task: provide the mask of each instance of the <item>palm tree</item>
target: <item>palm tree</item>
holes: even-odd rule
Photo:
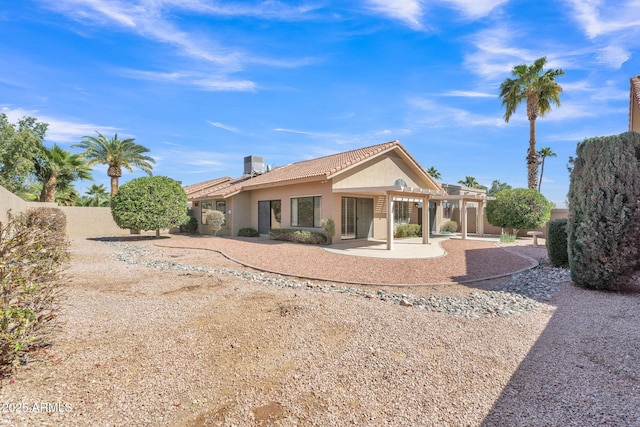
[[[69,151],[65,150],[54,144],[50,149],[43,146],[38,157],[34,159],[34,175],[36,179],[42,186],[39,198],[40,202],[56,202],[56,190],[68,190],[74,180],[81,179],[92,179],[89,167],[80,154],[71,154]]]
[[[133,172],[132,166],[138,167],[151,176],[152,163],[156,163],[153,158],[145,155],[150,150],[143,146],[135,143],[133,138],[120,140],[116,133],[112,139],[107,138],[99,132],[97,137],[85,136],[80,144],[73,145],[73,147],[81,148],[85,150],[84,156],[88,161],[91,166],[98,163],[108,165],[107,175],[111,178],[111,196],[115,195],[118,189],[118,181],[122,174],[122,167],[126,168],[129,172]]]
[[[564,71],[560,69],[550,69],[541,74],[547,61],[545,56],[534,61],[532,65],[523,64],[515,66],[511,72],[515,79],[508,78],[501,84],[500,95],[505,111],[504,120],[508,123],[510,118],[515,112],[518,105],[526,100],[527,112],[529,123],[529,145],[527,157],[528,173],[528,187],[535,190],[537,186],[538,157],[536,150],[536,136],[535,123],[538,116],[542,117],[551,110],[551,103],[560,106],[559,93],[563,91],[556,81],[556,77],[564,75]]]
[[[432,166],[427,169],[427,173],[432,177],[435,179],[441,179],[442,177],[441,173],[433,166]]]
[[[462,180],[458,181],[459,184],[466,187],[473,188],[480,188],[481,186],[474,177],[470,176],[466,176],[464,181]]]
[[[540,149],[537,153],[538,158],[538,162],[540,165],[540,174],[538,186],[538,192],[540,192],[543,175],[544,170],[545,158],[548,157],[557,157],[557,154],[549,147],[545,147]]]
[[[87,189],[85,193],[88,195],[89,206],[108,206],[109,202],[109,194],[104,184],[96,185],[98,184],[92,184],[92,186]]]

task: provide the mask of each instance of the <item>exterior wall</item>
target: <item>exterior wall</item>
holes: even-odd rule
[[[10,210],[12,214],[17,214],[25,211],[30,208],[47,207],[52,207],[60,209],[66,216],[67,228],[66,233],[69,238],[79,237],[124,235],[130,232],[117,226],[111,215],[111,209],[108,207],[75,207],[59,206],[55,203],[27,202],[0,186],[0,221],[6,222],[7,218],[7,212]]]
[[[25,201],[12,193],[0,185],[0,222],[5,223],[7,220],[7,214],[9,210],[14,215],[26,210],[28,202]]]
[[[383,156],[377,157],[371,161],[363,164],[339,176],[334,179],[334,188],[347,188],[381,186],[392,186],[397,179],[403,179],[409,187],[417,187],[435,189],[435,186],[413,170],[409,165],[394,152],[391,152]]]
[[[57,206],[53,204],[56,207],[62,210],[65,214],[67,218],[67,235],[70,237],[92,237],[109,236],[126,235],[130,234],[130,230],[120,228],[114,221],[109,207],[89,207],[67,206]]]
[[[248,200],[240,202],[242,206],[238,215],[234,215],[234,221],[246,220],[248,213],[250,221],[243,224],[237,224],[237,228],[249,226],[257,230],[258,228],[258,201],[281,200],[282,207],[281,218],[281,226],[284,228],[291,228],[291,199],[300,197],[317,196],[322,196],[321,207],[321,218],[328,218],[333,219],[337,230],[340,230],[340,205],[337,206],[337,217],[335,208],[336,202],[336,198],[332,191],[331,182],[313,182],[308,183],[252,190],[248,196]],[[322,228],[314,227],[316,228],[306,228],[315,231],[322,231]],[[234,199],[244,194],[240,193],[240,195],[234,197]]]
[[[638,77],[631,78],[630,98],[629,121],[629,131],[633,131],[640,132],[640,116],[639,99],[636,95],[636,86],[634,85],[634,81],[637,81]]]
[[[224,201],[226,205],[225,214],[225,223],[216,234],[218,236],[227,236],[232,234],[232,217],[228,212],[230,211],[231,199],[206,199],[208,200],[203,200],[193,203],[192,208],[192,214],[198,221],[198,228],[197,232],[200,234],[209,235],[214,235],[210,225],[206,224],[203,224],[202,211],[202,204],[208,202],[212,203],[212,210],[215,210],[216,202],[220,201]]]

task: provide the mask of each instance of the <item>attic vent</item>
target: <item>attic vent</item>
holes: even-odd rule
[[[246,156],[244,159],[244,175],[248,175],[261,174],[266,172],[266,166],[265,168],[264,158],[260,156]]]
[[[408,187],[407,183],[402,179],[400,178],[398,179],[396,179],[394,183],[394,186]]]

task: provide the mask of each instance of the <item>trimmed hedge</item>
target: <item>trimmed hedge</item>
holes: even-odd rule
[[[198,229],[198,219],[192,216],[189,216],[189,218],[187,222],[181,225],[180,226],[180,232],[192,234],[196,233]]]
[[[562,218],[560,219],[552,220],[548,222],[548,232],[546,241],[546,245],[550,262],[555,267],[569,267],[568,255],[567,218]]]
[[[271,229],[269,232],[269,237],[274,240],[278,240],[311,244],[327,244],[327,239],[325,234],[319,232],[306,230],[294,229],[281,228],[279,229]]]
[[[571,177],[568,197],[569,205],[569,217],[567,227],[569,258],[572,280],[579,286],[602,290],[618,290],[631,282],[631,278],[640,267],[640,133],[628,132],[614,136],[590,138],[578,144]]]
[[[245,227],[238,230],[238,236],[243,237],[257,237],[259,236],[259,232],[253,228],[249,227]]]
[[[456,221],[450,220],[446,222],[441,226],[441,232],[455,233],[458,229],[458,225]]]

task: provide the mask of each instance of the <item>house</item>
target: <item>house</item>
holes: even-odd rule
[[[259,157],[257,169],[251,165],[254,156],[245,159],[245,174],[239,178],[224,177],[184,187],[194,215],[198,220],[200,233],[210,233],[207,223],[207,211],[217,210],[225,213],[226,222],[217,235],[237,235],[241,228],[252,227],[262,234],[268,233],[271,228],[294,228],[321,231],[321,219],[326,218],[334,220],[336,233],[331,243],[337,243],[343,240],[373,238],[387,241],[387,248],[392,250],[394,226],[403,223],[430,224],[432,231],[437,224],[440,202],[451,197],[461,201],[463,206],[470,199],[483,201],[482,196],[472,195],[448,196],[442,188],[398,141],[385,143],[295,163],[265,171]],[[466,214],[463,219],[463,237],[466,237]],[[423,243],[429,243],[429,233],[423,233]],[[421,209],[431,204],[431,209]]]
[[[629,131],[633,131],[640,132],[640,76],[630,78],[630,97],[629,120]]]

